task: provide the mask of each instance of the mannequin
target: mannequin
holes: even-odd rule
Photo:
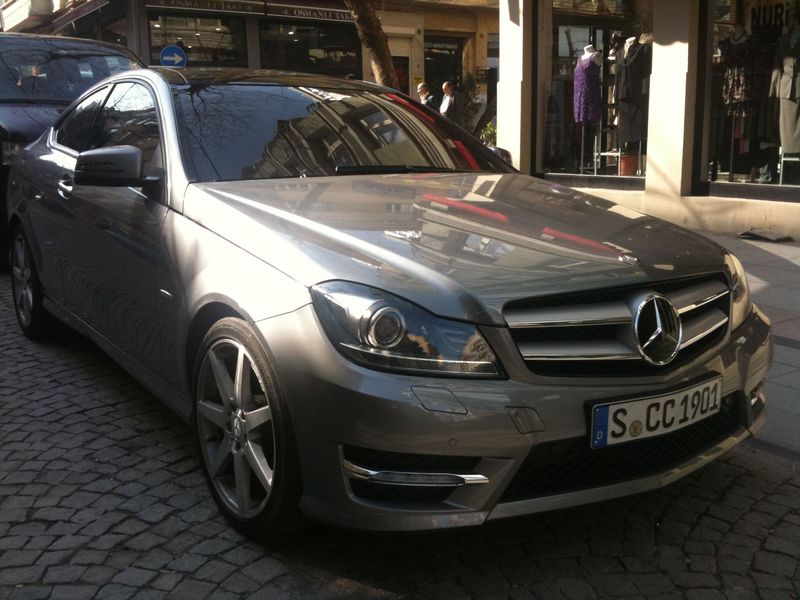
[[[590,43],[584,47],[584,54],[577,61],[574,72],[574,119],[576,123],[594,123],[600,120],[601,99],[600,88],[600,67],[602,63],[602,54]]]
[[[769,95],[778,98],[780,103],[779,120],[779,130],[782,149],[784,154],[791,153],[800,153],[800,80],[800,17],[800,10],[796,9],[792,24],[788,30],[780,37],[777,44]]]
[[[652,62],[651,43],[641,43],[637,37],[630,37],[625,40],[624,46],[616,54],[616,63],[617,67],[615,79],[614,100],[619,104],[619,113],[618,120],[620,144],[646,141],[647,135],[647,112],[649,100],[649,80]]]
[[[587,126],[592,127],[601,119],[601,97],[600,71],[602,63],[602,54],[591,44],[585,46],[583,55],[578,58],[574,72],[574,96],[573,101],[575,122],[581,124],[581,167],[583,167],[583,157]],[[592,128],[588,135],[593,136]]]

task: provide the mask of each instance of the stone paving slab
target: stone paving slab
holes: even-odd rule
[[[559,599],[713,599],[798,598],[800,590],[800,462],[793,455],[777,456],[742,445],[714,464],[663,490],[612,502],[488,524],[481,528],[420,534],[367,534],[315,526],[293,542],[271,547],[246,539],[227,526],[210,498],[199,470],[190,430],[88,341],[66,330],[50,343],[31,343],[19,333],[11,307],[8,273],[0,273],[0,598],[122,599],[133,598],[397,599]]]

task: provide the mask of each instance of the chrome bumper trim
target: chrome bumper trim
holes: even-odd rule
[[[343,460],[342,465],[345,472],[349,477],[387,485],[396,485],[420,487],[456,487],[464,485],[485,484],[489,483],[489,479],[483,475],[477,474],[465,474],[443,473],[387,471],[378,471],[358,466],[347,460]]]

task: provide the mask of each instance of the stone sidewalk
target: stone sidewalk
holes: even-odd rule
[[[1,272],[0,283],[0,598],[135,598],[396,599],[642,599],[791,599],[800,596],[800,462],[791,454],[777,455],[743,445],[716,463],[666,489],[613,502],[494,523],[477,529],[406,535],[375,535],[316,526],[291,543],[272,548],[243,538],[226,525],[209,496],[197,463],[191,431],[89,342],[67,331],[49,343],[32,343],[20,334],[12,312],[8,273]]]
[[[800,244],[745,240],[732,236],[710,235],[712,239],[731,250],[743,263],[748,273],[753,299],[771,319],[775,341],[775,357],[767,382],[768,415],[767,424],[758,434],[757,439],[800,454]]]

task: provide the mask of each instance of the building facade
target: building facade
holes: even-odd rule
[[[687,225],[728,232],[767,227],[778,233],[800,237],[800,81],[800,5],[797,1],[751,0],[614,0],[583,2],[556,0],[515,0],[500,3],[500,53],[503,59],[499,85],[498,144],[510,150],[521,170],[622,202],[627,205]]]
[[[3,3],[0,13],[4,30],[62,34],[104,40],[125,45],[150,65],[179,63],[191,66],[226,66],[282,69],[369,80],[373,78],[367,53],[361,46],[351,15],[340,0],[283,0],[276,2],[253,0],[11,0]],[[498,13],[495,0],[474,0],[469,7],[443,2],[382,2],[378,14],[388,38],[402,92],[415,94],[417,84],[427,79],[433,92],[441,94],[441,83],[452,79],[458,86],[471,88],[481,104],[494,94],[497,79]],[[177,47],[187,57],[184,63],[178,53],[163,50]]]

